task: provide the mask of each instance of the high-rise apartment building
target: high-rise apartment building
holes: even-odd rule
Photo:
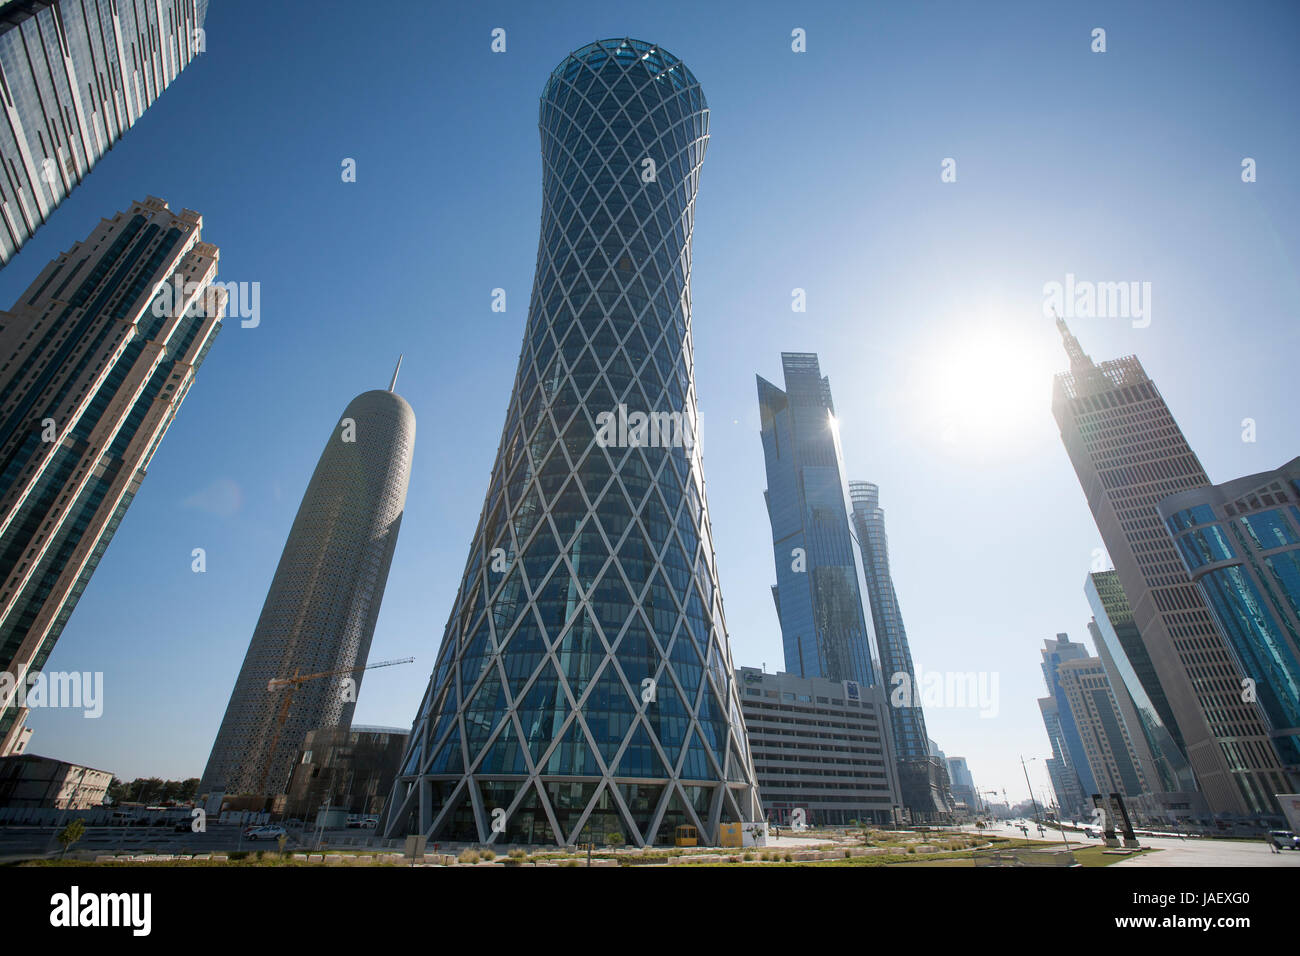
[[[197,792],[273,797],[286,792],[296,755],[309,731],[350,726],[403,515],[415,440],[415,416],[409,404],[395,392],[396,371],[390,388],[364,392],[349,403],[329,437],[296,514]],[[311,674],[335,675],[297,684],[271,686],[270,682]]]
[[[1060,670],[1064,663],[1086,659],[1088,655],[1084,645],[1070,641],[1067,634],[1059,633],[1055,639],[1045,640],[1041,664],[1048,695],[1038,701],[1053,753],[1046,763],[1062,812],[1069,817],[1081,816],[1091,805],[1088,798],[1098,792],[1070,700],[1062,685]]]
[[[1064,735],[1058,703],[1054,696],[1037,699],[1040,711],[1053,753],[1045,762],[1059,808],[1063,818],[1076,820],[1086,817],[1089,805],[1078,776],[1074,769],[1064,742]]]
[[[537,271],[515,384],[478,528],[385,821],[388,837],[420,832],[433,840],[599,842],[616,833],[631,844],[673,843],[678,826],[695,826],[703,842],[717,841],[720,823],[761,820],[722,606],[698,444],[689,283],[695,201],[710,117],[699,83],[683,63],[658,46],[629,38],[587,44],[564,60],[545,83],[540,110],[543,202]]]
[[[768,484],[765,500],[771,525],[777,583],[772,591],[782,631],[786,672],[800,676],[855,681],[865,686],[876,685],[871,644],[864,613],[864,583],[849,516],[852,512],[828,378],[822,376],[816,354],[782,353],[785,390],[757,376],[762,439]]]
[[[757,668],[741,667],[736,672],[762,803],[771,824],[790,826],[795,810],[803,810],[803,822],[811,826],[862,824],[893,825],[900,822],[900,798],[890,751],[888,705],[882,687],[865,687],[854,682],[802,677],[784,673],[768,674]]]
[[[1065,446],[1131,607],[1134,621],[1185,744],[1185,752],[1212,813],[1234,816],[1257,816],[1279,812],[1273,794],[1288,790],[1277,753],[1255,705],[1243,699],[1240,673],[1197,587],[1191,583],[1156,506],[1172,494],[1209,486],[1208,477],[1161,396],[1135,356],[1094,364],[1059,317],[1056,321],[1070,359],[1070,370],[1055,377],[1052,408]]]
[[[142,482],[148,465],[188,391],[216,335],[228,299],[225,290],[214,285],[219,249],[201,239],[202,216],[188,209],[174,214],[164,201],[151,197],[97,226],[88,238],[50,262],[9,312],[0,313],[0,669],[20,679],[42,668]],[[25,712],[12,697],[0,703],[0,754],[8,753],[22,736]]]
[[[1300,786],[1300,457],[1273,471],[1247,476],[1218,485],[1181,492],[1162,501],[1157,507],[1191,579],[1198,587],[1225,638],[1243,681],[1242,687],[1253,699],[1291,781],[1285,792],[1294,793]]]
[[[1075,728],[1082,742],[1085,757],[1095,788],[1092,792],[1103,796],[1118,793],[1127,798],[1138,799],[1148,791],[1148,785],[1140,766],[1128,729],[1123,720],[1102,661],[1097,657],[1086,657],[1062,662],[1057,667],[1057,679],[1069,705]]]
[[[9,262],[23,244],[203,48],[206,0],[14,0],[0,4],[0,164],[0,267]]]
[[[890,569],[888,543],[883,509],[879,506],[879,489],[874,483],[849,481],[853,526],[862,563],[879,657],[882,683],[891,699],[890,716],[902,798],[914,821],[942,820],[952,809],[936,760],[928,753],[928,739],[912,657]]]

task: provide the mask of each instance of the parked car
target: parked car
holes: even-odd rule
[[[1300,850],[1300,836],[1290,831],[1282,830],[1275,830],[1269,832],[1269,839],[1274,845],[1280,849],[1287,849]]]
[[[277,840],[282,836],[287,836],[287,832],[283,826],[279,825],[267,825],[253,828],[245,833],[246,838],[251,841],[264,840]]]

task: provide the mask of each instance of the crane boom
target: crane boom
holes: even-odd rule
[[[309,681],[344,674],[358,673],[366,670],[414,662],[415,657],[408,657],[322,672],[304,675],[295,672],[292,677],[273,679],[268,682],[268,693],[283,687],[288,688],[278,713],[272,740],[263,764],[259,788],[263,794],[266,790],[266,784],[271,765],[278,747],[281,734],[288,717],[294,694],[299,685]]]
[[[287,685],[302,683],[310,680],[342,674],[354,673],[370,669],[414,662],[416,658],[408,657],[352,667],[304,675],[295,674],[294,677],[274,679],[268,682],[268,690]]]

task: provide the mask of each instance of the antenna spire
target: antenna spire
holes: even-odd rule
[[[399,358],[396,365],[388,391],[393,393],[396,383],[402,362],[403,354],[399,354]]]
[[[1065,349],[1069,357],[1072,370],[1093,367],[1092,361],[1082,349],[1077,339],[1070,331],[1065,322],[1053,307],[1053,313],[1058,330],[1062,337]]]

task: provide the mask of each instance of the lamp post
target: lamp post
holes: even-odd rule
[[[1041,826],[1041,821],[1037,802],[1029,780],[1025,758],[1021,754],[1020,759],[1026,782],[1034,809],[1035,817],[1035,823]],[[1034,757],[1029,760],[1035,760],[1039,758]]]

